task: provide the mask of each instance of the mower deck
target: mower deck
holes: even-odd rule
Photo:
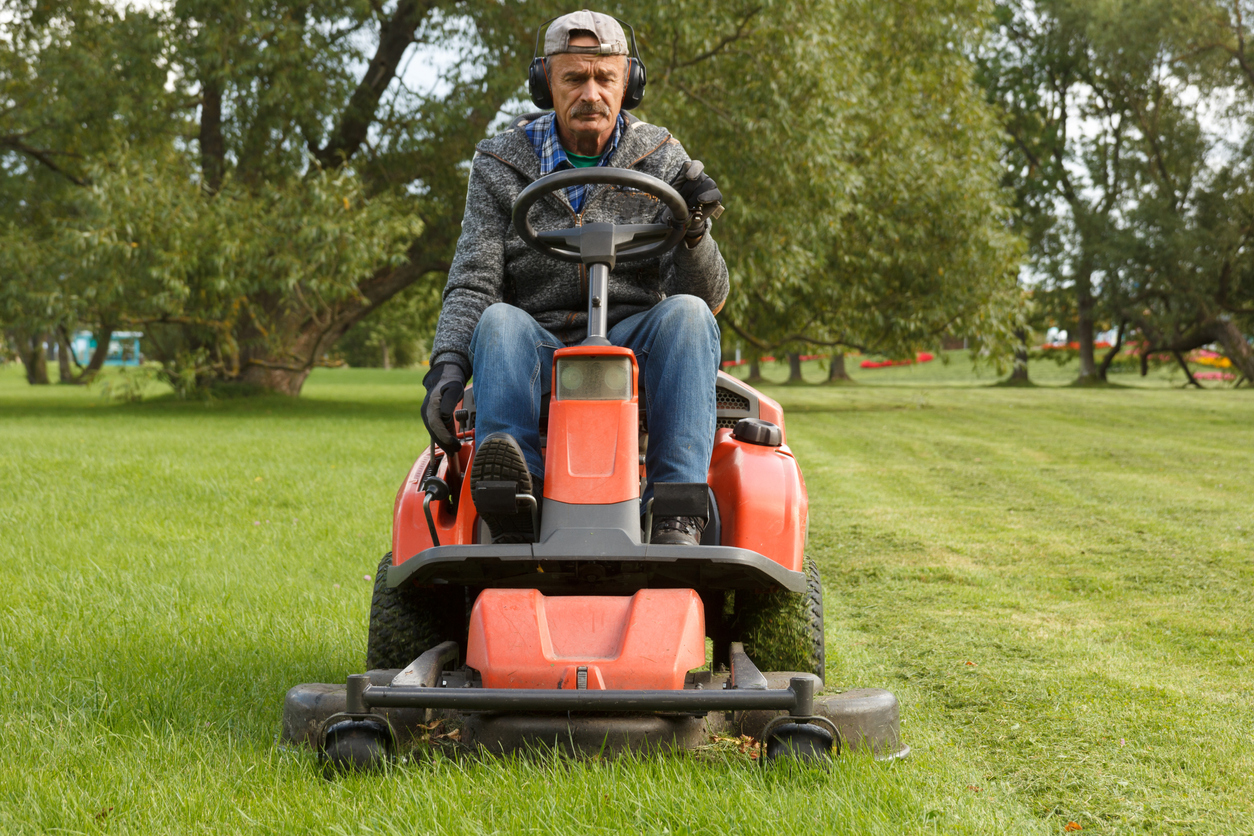
[[[794,698],[789,685],[802,678],[817,688],[822,685],[814,675],[786,672],[765,673],[758,688],[732,688],[730,673],[694,672],[682,692],[528,691],[476,688],[466,668],[442,674],[438,687],[392,686],[399,670],[375,670],[355,680],[354,689],[368,693],[369,711],[385,720],[402,750],[423,739],[433,721],[442,719],[446,730],[459,729],[461,744],[495,754],[507,754],[541,746],[556,746],[573,755],[658,749],[695,749],[709,743],[712,736],[745,735],[760,739],[772,721],[788,717]],[[879,689],[858,689],[835,694],[813,694],[811,715],[829,721],[838,735],[840,751],[869,751],[879,760],[904,757],[910,749],[901,743],[899,704],[892,693]],[[315,683],[292,687],[285,698],[282,738],[285,743],[318,747],[328,720],[351,710],[347,685]],[[571,702],[573,710],[556,712],[553,697]],[[432,707],[413,707],[415,700]]]

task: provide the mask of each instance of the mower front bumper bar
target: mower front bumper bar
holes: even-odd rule
[[[534,588],[544,592],[591,588],[580,575],[562,572],[557,565],[549,565],[542,574],[535,570],[538,563],[570,563],[633,564],[635,574],[623,579],[624,586],[633,590],[648,586],[720,589],[745,589],[782,588],[792,592],[804,592],[807,581],[803,572],[790,570],[761,554],[747,549],[725,546],[670,546],[630,543],[625,534],[615,541],[603,532],[593,532],[581,546],[541,544],[496,544],[450,545],[429,548],[388,569],[387,582],[390,588],[405,583]],[[610,585],[613,579],[606,579],[602,585]]]
[[[806,717],[813,715],[815,679],[808,677],[791,678],[787,689],[647,690],[503,689],[422,687],[409,685],[371,686],[368,674],[348,677],[347,708],[351,714],[365,714],[372,708],[416,708],[449,709],[465,712],[670,712],[702,715],[715,711],[786,710],[791,716]]]

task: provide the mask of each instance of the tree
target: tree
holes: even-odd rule
[[[50,13],[34,0],[20,0],[2,32],[15,48],[4,82],[19,91],[45,84],[44,94],[15,96],[5,116],[0,208],[6,243],[22,240],[31,267],[1,317],[33,329],[142,327],[169,380],[185,391],[231,381],[292,394],[346,331],[407,287],[440,285],[458,235],[470,149],[504,111],[530,109],[517,101],[536,26],[558,7],[553,3],[327,0],[314,3],[178,0],[166,10],[117,12],[93,0],[73,0]],[[980,12],[979,0],[930,0],[922,5],[885,7],[872,2],[796,4],[758,0],[720,4],[680,0],[671,4],[618,10],[634,18],[652,81],[642,116],[672,127],[695,156],[706,159],[730,198],[719,233],[737,284],[724,321],[759,351],[790,342],[854,346],[905,353],[944,331],[996,334],[1016,253],[990,166],[989,112],[971,86],[971,68],[960,50]],[[400,77],[404,60],[434,44],[455,50],[457,59],[431,91],[408,90]]]
[[[678,15],[655,11],[647,29],[652,49],[674,56],[705,56],[703,61],[672,60],[650,82],[662,93],[647,105],[651,117],[680,129],[688,151],[705,159],[727,196],[727,212],[716,228],[733,278],[733,293],[721,317],[730,330],[764,354],[792,344],[842,346],[906,355],[954,330],[991,337],[1005,328],[1019,252],[997,177],[997,120],[973,82],[973,68],[961,47],[978,34],[982,5],[961,0],[888,5],[866,2],[720,4]]]
[[[1244,42],[1242,3],[1198,4],[1173,0],[1092,4],[1073,0],[1024,0],[999,5],[1000,37],[983,57],[984,78],[992,97],[1007,109],[1007,176],[1016,188],[1035,269],[1045,282],[1036,299],[1062,319],[1073,309],[1081,361],[1080,383],[1103,380],[1113,359],[1134,334],[1144,370],[1151,353],[1182,353],[1217,342],[1248,379],[1254,371],[1248,340],[1254,298],[1249,261],[1252,128],[1248,107],[1251,88],[1243,68]],[[1092,339],[1098,321],[1117,328],[1118,340],[1098,365]],[[1209,101],[1231,94],[1238,104],[1225,110],[1208,110]],[[1070,289],[1070,297],[1049,291]]]
[[[83,372],[62,382],[88,382],[105,360],[116,294],[86,282],[63,253],[55,256],[54,240],[65,242],[63,223],[75,215],[79,194],[91,184],[87,169],[121,144],[142,144],[152,136],[153,115],[166,110],[165,72],[145,53],[157,44],[155,21],[145,14],[122,15],[97,3],[9,4],[0,33],[5,48],[0,50],[0,136],[0,276],[0,321],[23,357],[32,383],[46,383],[44,344],[65,344],[80,321],[98,325],[101,349]]]
[[[1066,323],[1070,312],[1075,315],[1066,328],[1079,346],[1080,383],[1096,381],[1095,337],[1098,314],[1093,282],[1105,272],[1113,213],[1119,208],[1126,177],[1128,138],[1120,102],[1107,83],[1090,33],[1101,25],[1102,11],[1092,4],[1062,0],[999,3],[996,9],[999,33],[981,53],[981,75],[992,99],[1004,108],[1009,139],[1006,146],[1007,182],[1017,191],[1020,227],[1028,239],[1034,268],[1049,287],[1069,289],[1068,310],[1057,318]],[[1066,213],[1056,211],[1060,200],[1066,207]]]
[[[164,12],[118,11],[88,0],[69,4],[52,14],[28,0],[4,24],[4,38],[17,46],[4,70],[10,102],[2,148],[6,242],[29,238],[41,276],[28,273],[6,303],[5,320],[43,327],[33,311],[47,310],[54,319],[143,326],[171,382],[192,389],[232,381],[296,395],[309,372],[347,329],[406,287],[447,269],[460,218],[466,175],[460,164],[518,86],[532,15],[543,19],[545,4],[424,2],[222,3],[179,0]],[[445,74],[435,92],[410,91],[396,78],[401,61],[416,45],[453,44],[463,58]],[[106,66],[73,73],[85,56],[112,61],[155,83],[130,87]],[[59,181],[37,208],[22,200],[50,179]],[[90,137],[96,114],[113,129]],[[43,84],[56,95],[25,94]],[[48,77],[77,83],[47,85]]]

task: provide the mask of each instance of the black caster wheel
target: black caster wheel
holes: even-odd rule
[[[383,723],[366,720],[342,720],[327,729],[321,755],[324,773],[329,778],[355,772],[369,772],[381,770],[385,765],[394,761],[394,755],[390,731]]]
[[[774,728],[765,743],[764,762],[771,763],[782,760],[802,763],[810,765],[826,765],[832,755],[838,746],[831,732],[817,725],[788,723]]]

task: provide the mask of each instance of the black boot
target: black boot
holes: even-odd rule
[[[503,508],[480,498],[481,494],[475,488],[483,483],[510,483],[514,485],[514,494],[530,494],[540,503],[542,495],[542,480],[533,477],[528,470],[522,451],[514,438],[507,433],[493,433],[482,440],[477,446],[470,473],[471,493],[480,516],[487,524],[494,543],[529,543],[534,541],[533,520],[530,505],[526,503],[505,503]]]
[[[677,545],[694,546],[699,545],[706,521],[700,517],[680,516],[663,516],[654,518],[651,531],[650,544],[663,545]]]

